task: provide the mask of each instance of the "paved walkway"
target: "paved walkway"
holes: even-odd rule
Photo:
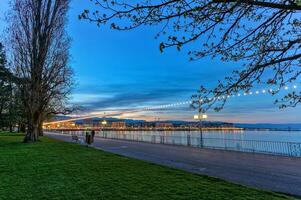
[[[284,193],[301,196],[301,158],[294,158],[277,156],[260,154],[256,154],[218,150],[202,149],[178,146],[156,144],[119,140],[105,139],[97,137],[94,144],[95,147],[113,153],[130,157],[184,170],[205,175],[216,177],[233,182],[245,185]],[[65,135],[51,135],[51,137],[66,141],[71,141],[71,136]]]

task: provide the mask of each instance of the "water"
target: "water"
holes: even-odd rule
[[[301,144],[301,131],[257,131],[248,130],[244,131],[203,131],[203,137],[205,138],[228,139],[251,140],[267,141],[290,142],[300,142]],[[112,134],[113,133],[123,134],[146,135],[156,135],[171,136],[184,137],[188,135],[188,133],[192,137],[199,137],[200,135],[198,131],[104,131],[104,132]]]

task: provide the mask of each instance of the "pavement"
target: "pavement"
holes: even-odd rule
[[[109,152],[162,165],[180,169],[195,173],[220,178],[232,182],[253,187],[292,195],[301,196],[301,158],[249,153],[222,150],[204,149],[180,146],[147,143],[141,142],[121,140],[107,139],[96,137],[93,147]],[[63,135],[46,133],[47,136],[72,143],[71,135]]]

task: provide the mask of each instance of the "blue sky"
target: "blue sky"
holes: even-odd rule
[[[72,37],[71,60],[71,65],[75,72],[76,85],[72,95],[71,101],[84,107],[88,113],[108,113],[112,110],[133,109],[139,107],[158,105],[178,101],[189,100],[191,95],[198,89],[199,85],[203,84],[209,87],[214,87],[218,80],[229,74],[232,70],[240,67],[239,63],[225,63],[207,58],[193,62],[188,61],[188,57],[185,50],[179,52],[174,49],[169,49],[160,54],[159,47],[160,39],[155,40],[156,29],[151,27],[144,27],[133,31],[121,32],[111,30],[107,27],[98,27],[85,21],[78,21],[78,14],[90,4],[88,0],[72,0],[69,18],[68,34]],[[301,106],[292,109],[280,110],[273,104],[274,98],[267,95],[256,95],[258,96],[242,97],[229,101],[225,109],[219,113],[209,112],[209,120],[219,120],[231,122],[274,123],[300,123]],[[151,120],[156,118],[167,119],[176,119],[191,120],[195,112],[187,106],[166,111],[146,112],[120,116],[138,119],[146,119]],[[8,9],[8,0],[1,0],[0,7],[0,29],[2,33],[5,26],[4,14]],[[196,42],[193,46],[198,45]]]

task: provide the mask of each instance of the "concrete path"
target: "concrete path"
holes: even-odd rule
[[[203,149],[168,145],[156,144],[119,140],[105,139],[97,137],[93,147],[117,154],[134,158],[184,170],[192,172],[220,178],[229,181],[245,185],[274,191],[284,193],[301,196],[301,158],[295,158],[258,154],[247,153],[219,150]],[[71,141],[71,136],[65,135],[55,135],[45,134],[51,137],[66,141]]]

